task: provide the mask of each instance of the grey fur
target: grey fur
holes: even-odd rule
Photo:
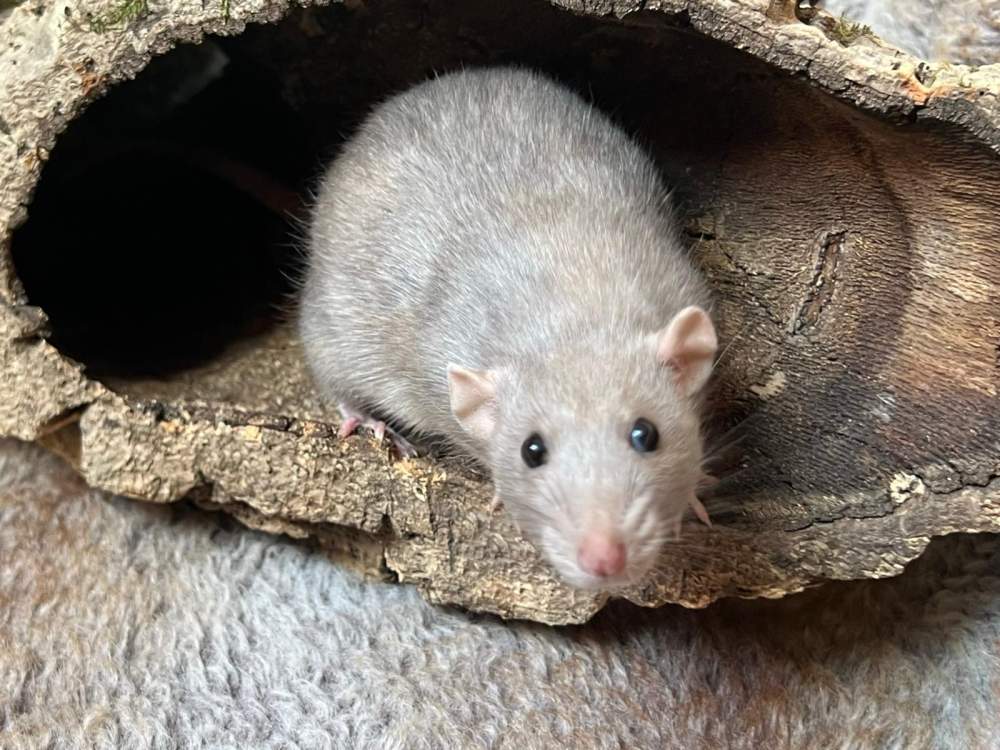
[[[302,295],[300,331],[312,372],[324,396],[358,411],[384,413],[416,432],[430,434],[491,469],[499,498],[562,574],[579,586],[596,583],[577,568],[575,550],[581,534],[596,522],[621,528],[631,562],[623,581],[637,579],[652,565],[661,542],[674,530],[700,476],[702,452],[698,398],[680,396],[655,358],[655,336],[684,306],[708,304],[707,290],[678,240],[663,184],[651,159],[620,128],[574,93],[537,73],[515,67],[456,72],[424,83],[379,105],[346,146],[320,185],[308,237],[310,264]],[[451,413],[447,377],[449,363],[497,372],[498,428],[488,446],[465,433]],[[627,445],[628,430],[640,415],[656,422],[664,449],[641,457]],[[551,458],[543,469],[527,470],[520,458],[521,443],[536,430],[545,437]]]

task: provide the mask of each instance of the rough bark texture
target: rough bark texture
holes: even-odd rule
[[[143,69],[152,56],[211,33],[241,36],[227,41],[262,66],[316,131],[348,127],[371,101],[435,68],[507,60],[535,63],[591,90],[647,141],[676,185],[687,231],[717,294],[725,355],[719,369],[715,412],[721,430],[742,423],[740,467],[720,485],[714,528],[688,528],[683,545],[668,550],[659,574],[626,597],[646,605],[675,602],[699,608],[722,596],[778,597],[823,580],[895,576],[935,535],[1000,529],[1000,430],[997,393],[1000,356],[1000,68],[923,63],[863,34],[849,43],[829,17],[796,18],[794,3],[741,0],[587,2],[471,4],[381,2],[301,10],[273,0],[232,1],[229,13],[211,3],[164,0],[124,29],[95,33],[70,3],[29,0],[0,15],[0,31],[10,42],[0,57],[0,434],[44,442],[77,466],[89,483],[113,492],[160,503],[189,498],[269,531],[314,536],[364,571],[414,583],[433,601],[551,623],[582,622],[603,606],[605,598],[572,591],[558,582],[502,515],[488,510],[489,484],[465,470],[430,458],[396,461],[363,436],[341,441],[305,377],[296,343],[281,324],[238,337],[206,360],[162,376],[133,376],[74,363],[50,342],[47,319],[14,267],[20,225],[30,226],[32,197],[57,138],[99,94]]]

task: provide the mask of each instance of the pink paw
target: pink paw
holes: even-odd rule
[[[390,428],[382,421],[373,419],[342,404],[338,406],[344,419],[338,432],[338,437],[343,439],[353,434],[361,427],[371,430],[377,441],[381,443],[388,436],[398,455],[404,458],[417,455],[417,450],[411,443]]]
[[[361,420],[355,417],[346,417],[342,423],[338,431],[338,437],[343,439],[353,434],[361,424]]]

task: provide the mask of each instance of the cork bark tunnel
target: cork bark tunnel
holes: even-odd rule
[[[648,9],[585,3],[407,3],[396,0],[293,9],[262,1],[194,15],[165,0],[124,30],[99,32],[23,4],[0,21],[23,45],[0,60],[4,176],[0,220],[0,433],[41,441],[62,453],[96,487],[155,502],[189,499],[230,512],[251,526],[318,540],[335,558],[381,576],[414,583],[433,601],[553,623],[585,621],[606,600],[565,588],[489,502],[489,482],[434,457],[398,462],[365,436],[337,440],[336,420],[314,395],[286,319],[297,265],[294,216],[320,168],[375,101],[435,72],[479,64],[520,63],[544,69],[590,97],[649,145],[675,192],[684,231],[715,290],[723,353],[714,389],[710,434],[718,450],[713,529],[691,526],[648,584],[625,594],[635,603],[703,606],[722,596],[780,596],[818,581],[896,575],[935,535],[1000,528],[1000,415],[997,398],[1000,356],[1000,70],[925,65],[864,35],[846,47],[816,15],[811,26],[781,3],[687,3]]]

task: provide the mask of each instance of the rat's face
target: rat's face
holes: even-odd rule
[[[610,589],[638,582],[654,567],[665,542],[676,535],[681,518],[691,503],[701,472],[702,447],[696,403],[675,393],[670,383],[639,377],[644,393],[632,393],[636,380],[629,363],[618,362],[592,367],[592,376],[566,381],[549,371],[527,376],[509,410],[501,406],[493,448],[493,474],[498,496],[522,530],[566,581],[576,587]]]
[[[710,374],[716,348],[715,328],[700,307],[683,309],[663,330],[632,342],[623,338],[588,347],[564,347],[535,362],[519,362],[515,369],[469,370],[454,366],[448,371],[453,413],[465,430],[488,444],[497,496],[527,536],[568,583],[581,588],[612,589],[640,581],[655,565],[664,543],[678,532],[680,519],[689,506],[699,507],[694,493],[701,476],[702,449],[698,394]]]

